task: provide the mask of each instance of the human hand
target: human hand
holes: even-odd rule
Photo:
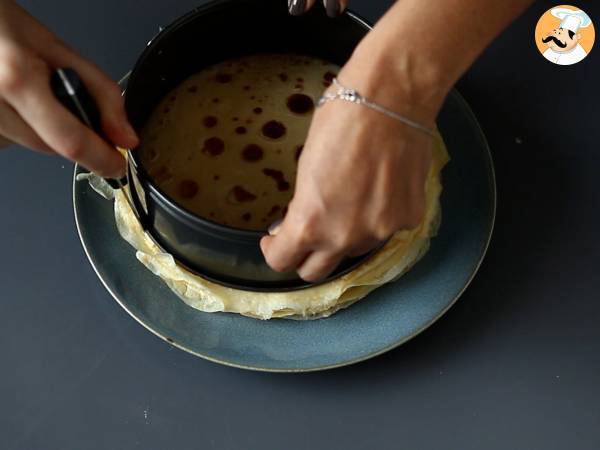
[[[0,142],[7,140],[44,153],[61,155],[86,167],[102,176],[117,177],[124,175],[125,161],[118,151],[85,126],[56,100],[50,88],[50,76],[55,69],[69,67],[77,71],[97,103],[101,114],[102,129],[112,144],[127,148],[137,146],[138,139],[134,131],[128,123],[119,87],[97,67],[77,54],[12,0],[0,0]]]
[[[430,157],[431,144],[424,135],[363,106],[336,101],[326,105],[315,113],[304,152],[299,163],[296,191],[288,212],[276,235],[264,237],[261,246],[269,266],[280,271],[296,269],[306,281],[316,281],[326,276],[344,256],[365,252],[397,229],[414,227],[423,213],[424,181]],[[341,83],[356,90],[371,100],[430,128],[445,97],[452,86],[495,36],[530,4],[532,0],[456,0],[441,2],[425,2],[421,0],[397,1],[363,40],[339,76]],[[300,14],[314,4],[315,0],[291,0],[288,4],[291,14]]]
[[[295,15],[300,15],[309,10],[316,2],[316,0],[288,0],[288,7],[290,14]],[[348,4],[348,0],[322,0],[328,15],[331,17],[336,17],[344,11]]]
[[[425,208],[425,183],[431,160],[432,146],[431,137],[367,107],[336,100],[325,105],[316,111],[302,155],[299,162],[295,193],[283,222],[273,234],[262,239],[261,246],[267,262],[276,271],[296,270],[302,279],[311,282],[319,281],[331,273],[344,257],[361,255],[373,249],[399,229],[413,229],[421,223]],[[440,100],[428,100],[428,104],[421,103],[422,97],[401,88],[403,83],[382,83],[371,81],[381,77],[369,75],[369,63],[360,55],[348,63],[338,77],[344,86],[353,87],[370,99],[432,128]]]

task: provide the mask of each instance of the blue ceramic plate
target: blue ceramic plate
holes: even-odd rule
[[[84,182],[74,182],[73,192],[75,217],[82,244],[93,267],[104,285],[115,299],[129,314],[150,331],[174,345],[193,354],[212,361],[241,368],[269,371],[311,371],[339,367],[368,359],[401,345],[431,325],[451,307],[472,280],[485,254],[493,228],[496,200],[493,166],[486,140],[467,104],[457,92],[451,92],[439,117],[438,125],[453,159],[443,171],[442,225],[427,254],[411,271],[395,283],[379,288],[361,301],[327,319],[312,321],[273,320],[265,322],[231,314],[211,314],[200,312],[186,305],[136,259],[134,250],[118,234],[114,220],[112,203],[101,198]]]

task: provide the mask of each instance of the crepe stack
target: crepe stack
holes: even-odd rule
[[[122,191],[115,191],[115,218],[120,235],[135,248],[138,260],[163,281],[189,306],[204,312],[229,312],[264,320],[276,318],[313,319],[326,317],[362,299],[375,289],[397,279],[409,270],[428,250],[431,238],[436,234],[441,221],[440,195],[442,190],[441,171],[449,159],[444,143],[439,135],[434,139],[433,159],[426,183],[426,212],[422,223],[413,230],[397,232],[382,249],[355,270],[328,283],[297,291],[273,293],[251,292],[225,287],[206,280],[185,270],[177,264],[172,256],[163,252],[141,228],[129,206]]]

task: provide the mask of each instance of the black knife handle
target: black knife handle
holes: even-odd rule
[[[68,68],[56,70],[51,77],[51,88],[60,103],[64,106],[104,140],[107,140],[102,130],[100,112],[94,100],[85,86],[83,82],[75,70]]]
[[[102,130],[100,111],[95,101],[85,86],[85,85],[75,70],[68,68],[55,70],[50,79],[51,89],[58,100],[62,105],[106,142],[112,145]],[[112,179],[105,179],[111,186],[116,189],[128,183],[126,177],[119,181]]]

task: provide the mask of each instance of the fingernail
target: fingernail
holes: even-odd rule
[[[324,4],[326,9],[327,15],[332,18],[338,17],[340,15],[341,11],[341,6],[339,0],[324,0]]]
[[[281,219],[279,219],[271,224],[268,229],[268,231],[269,235],[273,236],[277,234],[281,225],[283,220]]]
[[[306,8],[306,0],[288,0],[288,9],[290,14],[296,16],[300,15],[304,13]]]

